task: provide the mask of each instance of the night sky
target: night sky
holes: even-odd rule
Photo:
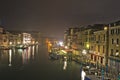
[[[106,23],[113,22],[120,19],[120,0],[0,0],[0,23],[5,26],[3,27],[8,30],[15,30],[34,31],[39,31],[43,33],[48,34],[52,36],[56,36],[60,38],[63,38],[63,34],[65,30],[69,27],[77,27],[83,25],[93,24],[100,23]]]

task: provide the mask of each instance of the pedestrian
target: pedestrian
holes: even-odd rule
[[[86,74],[84,70],[82,68],[81,76],[81,80],[85,80],[85,78]]]

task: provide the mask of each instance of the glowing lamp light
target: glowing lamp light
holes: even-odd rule
[[[107,27],[104,27],[104,30],[107,30]]]
[[[8,43],[11,45],[12,43],[13,42]]]
[[[88,51],[84,50],[81,52],[85,55],[87,52]]]
[[[88,44],[86,46],[89,50],[90,45]]]
[[[116,56],[120,55],[119,54],[119,52],[116,52]]]
[[[65,45],[65,49],[68,49],[67,45],[66,47]]]
[[[61,40],[59,43],[60,46],[63,46],[63,42]]]
[[[19,40],[17,43],[20,44]]]

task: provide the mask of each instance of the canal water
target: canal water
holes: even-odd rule
[[[35,46],[32,46],[27,49],[20,49],[4,50],[0,50],[0,79],[3,80],[80,80],[80,65],[74,62],[70,61],[55,60],[51,60],[48,58],[48,54],[47,49],[45,45],[39,45]]]

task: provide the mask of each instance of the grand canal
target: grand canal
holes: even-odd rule
[[[27,49],[22,50],[22,49],[3,50],[0,51],[0,79],[3,80],[80,80],[80,65],[74,62],[59,60],[51,60],[48,58],[48,54],[46,45],[43,44],[43,45],[32,46]]]

